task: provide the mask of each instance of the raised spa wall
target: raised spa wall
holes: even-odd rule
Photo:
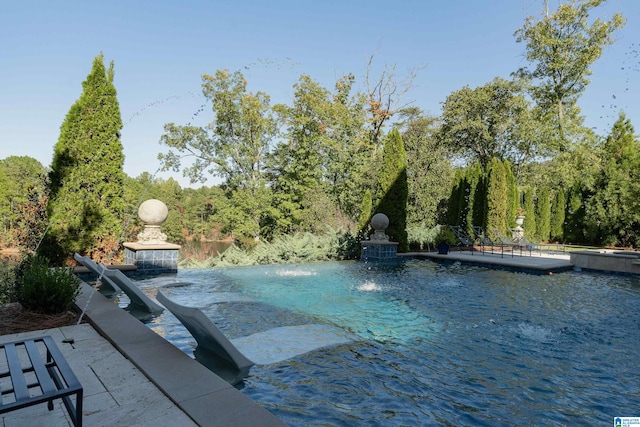
[[[570,260],[574,267],[589,270],[629,274],[640,275],[640,252],[612,250],[585,250],[570,253]]]

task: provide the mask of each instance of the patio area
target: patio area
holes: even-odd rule
[[[128,360],[105,339],[98,334],[89,323],[79,325],[1,336],[0,342],[7,342],[47,335],[51,335],[67,361],[83,386],[84,394],[83,423],[87,426],[112,426],[116,425],[155,426],[163,425],[180,426],[193,426],[197,425]],[[56,427],[73,425],[60,398],[54,402],[54,411],[48,411],[46,403],[13,411],[2,415],[2,426]],[[72,340],[72,343],[62,342]]]

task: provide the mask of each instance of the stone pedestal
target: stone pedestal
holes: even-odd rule
[[[389,224],[389,218],[384,214],[378,213],[372,217],[371,224],[374,231],[369,240],[361,241],[361,251],[360,260],[365,261],[370,261],[391,260],[397,258],[397,251],[398,243],[389,241],[389,237],[386,235],[385,231]]]
[[[361,254],[360,258],[362,261],[377,260],[388,260],[397,258],[397,250],[398,244],[397,242],[381,241],[361,241]]]
[[[178,256],[180,245],[167,243],[155,244],[144,244],[133,242],[126,242],[122,245],[125,247],[125,263],[136,265],[138,274],[149,274],[176,273],[178,268]]]

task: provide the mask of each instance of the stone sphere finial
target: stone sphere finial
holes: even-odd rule
[[[388,241],[389,237],[386,235],[385,231],[389,224],[389,218],[385,214],[381,213],[377,213],[372,217],[371,221],[371,225],[374,230],[374,234],[371,236],[370,240],[375,241]]]
[[[168,209],[165,203],[159,200],[155,199],[149,199],[141,204],[138,210],[138,214],[140,218],[145,224],[154,225],[161,225],[165,221],[168,216]]]
[[[137,211],[140,218],[145,224],[144,231],[138,234],[138,242],[142,244],[161,244],[166,243],[167,236],[160,232],[160,225],[168,218],[168,209],[165,203],[156,199],[149,199],[142,203]]]

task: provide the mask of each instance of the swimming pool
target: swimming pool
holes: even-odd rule
[[[341,329],[352,338],[348,342],[318,349],[277,363],[254,366],[240,390],[291,425],[438,425],[499,426],[528,425],[608,425],[614,416],[640,416],[640,373],[637,366],[640,349],[640,278],[575,272],[538,276],[455,264],[445,265],[423,260],[408,260],[396,265],[375,265],[356,262],[344,262],[206,270],[181,270],[176,274],[138,281],[139,286],[152,297],[159,286],[168,297],[183,305],[199,307],[232,339],[287,325],[323,324]],[[164,313],[148,326],[191,355],[196,344],[170,313]]]

